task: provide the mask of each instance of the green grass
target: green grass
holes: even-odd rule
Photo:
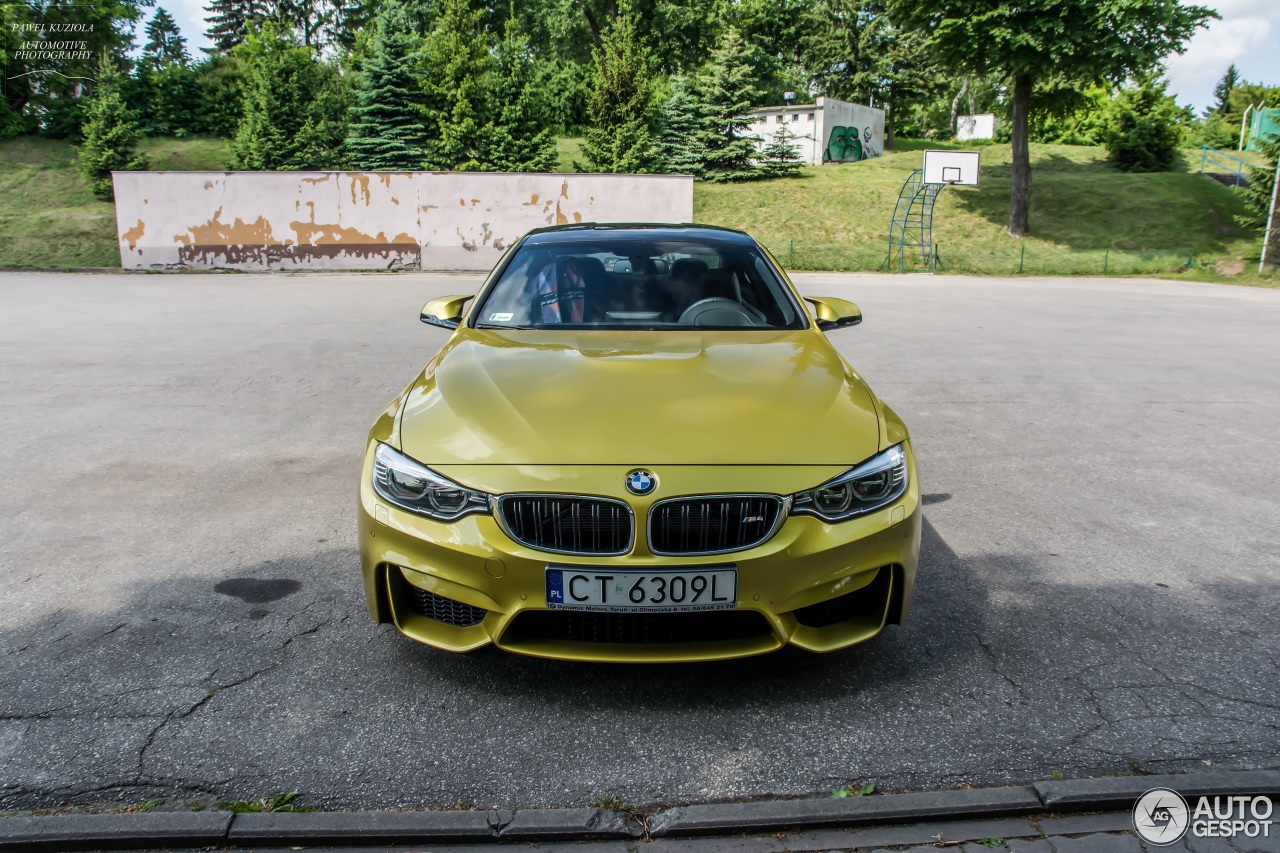
[[[1260,240],[1236,227],[1233,216],[1243,210],[1238,193],[1199,174],[1199,151],[1185,151],[1178,172],[1127,175],[1108,166],[1101,147],[1032,145],[1032,198],[1029,239],[1013,241],[1006,232],[1010,185],[1010,145],[981,145],[980,187],[947,187],[939,195],[934,213],[934,242],[946,270],[995,273],[1032,272],[1079,274],[1124,274],[1173,271],[1194,258],[1198,267],[1208,263],[1227,275],[1258,256]],[[698,185],[695,191],[695,220],[744,229],[771,247],[783,263],[798,269],[877,269],[886,256],[888,227],[902,182],[921,164],[923,143],[903,140],[896,151],[871,161],[806,168],[799,178],[735,185]]]
[[[982,145],[981,187],[943,189],[935,209],[934,236],[944,271],[998,274],[1142,274],[1178,272],[1185,278],[1274,285],[1276,276],[1256,276],[1260,240],[1236,227],[1233,216],[1242,210],[1239,193],[1198,174],[1200,150],[1184,151],[1177,172],[1126,175],[1109,166],[1102,148],[1033,144],[1032,202],[1029,239],[1016,241],[1005,234],[1010,180],[1010,146]],[[799,178],[731,185],[695,184],[694,220],[745,229],[767,245],[792,269],[876,270],[885,260],[889,222],[903,181],[921,164],[921,149],[961,145],[900,139],[896,150],[872,161],[805,168]],[[119,267],[113,205],[95,199],[74,167],[74,148],[65,142],[24,138],[0,143],[0,266],[40,268]],[[226,168],[231,153],[226,140],[208,138],[146,139],[141,147],[157,170],[218,170]],[[562,171],[583,160],[580,139],[563,138],[556,141]]]
[[[585,157],[582,152],[581,144],[582,138],[567,138],[563,137],[557,139],[558,171],[570,173],[578,171],[574,163],[585,163]]]
[[[95,267],[119,268],[120,261],[117,243],[114,205],[96,199],[75,167],[75,149],[67,142],[30,138],[20,138],[0,143],[0,267],[56,268]],[[151,158],[153,168],[176,170],[225,169],[230,150],[224,139],[146,139],[140,149]]]

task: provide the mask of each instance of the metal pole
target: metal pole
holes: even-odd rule
[[[1276,174],[1273,179],[1273,188],[1268,217],[1264,234],[1264,239],[1259,267],[1259,274],[1262,275],[1266,259],[1270,235],[1273,228],[1277,202],[1277,195],[1280,190],[1280,157],[1278,157]]]
[[[1021,246],[1020,260],[1018,273],[1021,274],[1023,273],[1023,268],[1025,257],[1025,241]]]
[[[1245,142],[1245,132],[1246,124],[1249,113],[1253,109],[1253,105],[1248,105],[1242,116],[1240,139],[1238,147],[1238,151],[1243,151]]]

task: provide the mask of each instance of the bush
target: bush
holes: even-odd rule
[[[113,195],[112,171],[147,169],[146,159],[136,155],[134,149],[140,134],[132,113],[128,110],[122,92],[124,78],[108,56],[104,54],[98,67],[93,93],[85,110],[85,122],[82,129],[84,140],[79,152],[78,167],[82,175],[88,180],[95,195],[104,200],[111,200]]]
[[[242,113],[242,96],[244,69],[244,61],[239,55],[224,54],[211,57],[196,67],[196,80],[198,88],[203,131],[224,138],[234,138]]]
[[[1228,150],[1235,150],[1239,140],[1239,129],[1238,124],[1234,126],[1218,113],[1212,113],[1195,126],[1190,136],[1190,141],[1197,146],[1208,146],[1219,149]]]
[[[1125,172],[1158,172],[1171,170],[1177,158],[1182,134],[1177,122],[1186,112],[1177,107],[1173,99],[1165,93],[1163,81],[1146,80],[1137,89],[1122,89],[1113,100],[1108,110],[1108,123],[1106,144],[1111,162]]]
[[[1269,213],[1277,162],[1280,158],[1280,136],[1276,136],[1261,142],[1260,149],[1264,157],[1263,165],[1249,168],[1249,183],[1240,190],[1244,195],[1246,214],[1236,217],[1238,223],[1242,226],[1261,234],[1265,229],[1267,217]],[[1273,233],[1273,242],[1278,237]],[[1278,251],[1272,258],[1280,256]]]

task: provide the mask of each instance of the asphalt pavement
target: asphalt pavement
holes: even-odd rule
[[[798,275],[803,289],[856,300],[865,323],[833,334],[845,355],[912,428],[927,507],[922,559],[913,616],[866,646],[829,656],[778,655],[721,664],[635,667],[566,664],[491,652],[459,657],[418,646],[366,617],[355,548],[355,484],[367,426],[448,337],[416,319],[424,300],[477,287],[477,277],[440,275],[82,275],[0,273],[0,810],[78,803],[249,799],[297,790],[299,802],[330,808],[498,807],[673,803],[814,793],[871,781],[881,790],[929,790],[1084,775],[1275,767],[1280,763],[1280,292],[1221,285],[1122,280]]]

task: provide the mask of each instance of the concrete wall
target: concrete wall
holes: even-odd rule
[[[830,98],[819,98],[817,102],[818,116],[817,135],[822,144],[821,149],[822,162],[852,162],[881,156],[884,151],[884,130],[885,112],[880,109]]]
[[[408,265],[427,270],[489,270],[505,248],[534,227],[582,222],[687,222],[692,220],[692,178],[685,176],[479,173],[217,172],[115,172],[114,176],[117,222],[122,264],[125,269],[203,268],[266,269],[381,269]]]
[[[956,137],[958,141],[983,140],[995,139],[996,118],[994,114],[959,115],[957,118]]]

